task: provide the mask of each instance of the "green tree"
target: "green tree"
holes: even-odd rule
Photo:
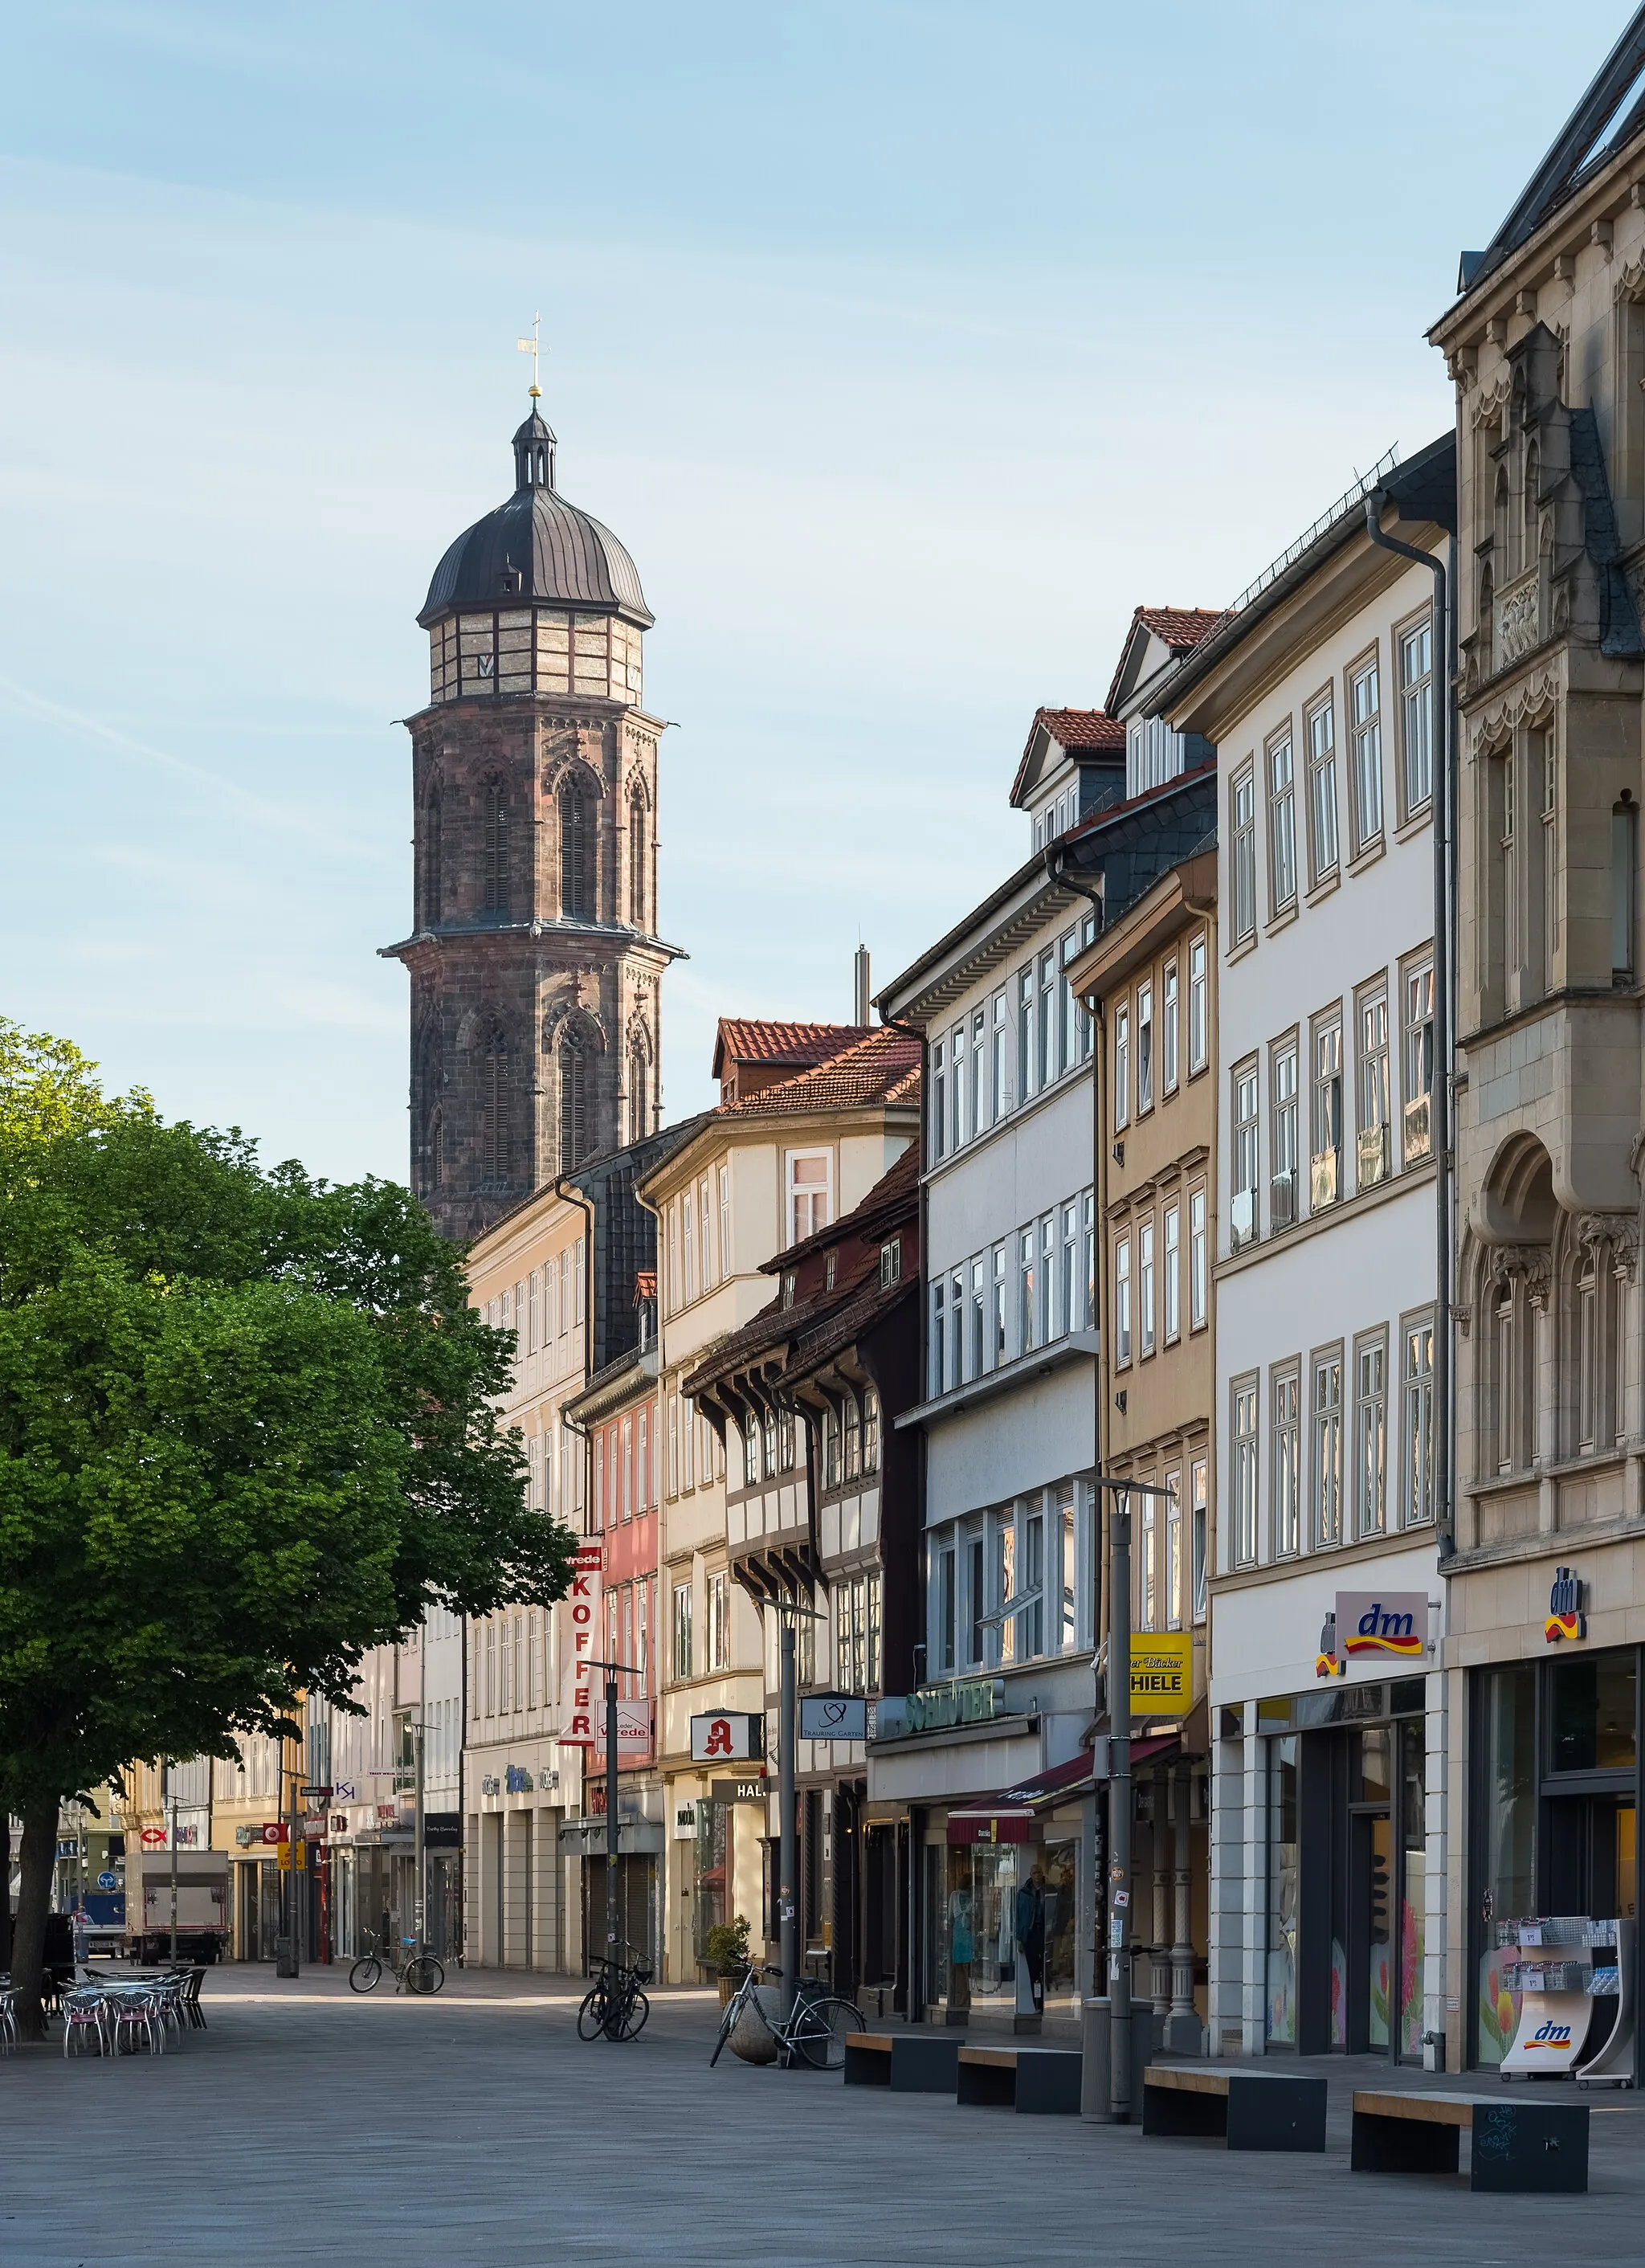
[[[23,1817],[22,1880],[12,1962],[27,2030],[42,2027],[29,1989],[40,1975],[59,1805],[141,1757],[227,1752],[238,1733],[283,1728],[305,1692],[346,1705],[363,1652],[408,1632],[435,1603],[467,1614],[555,1600],[569,1580],[570,1532],[528,1509],[519,1440],[495,1415],[512,1354],[512,1335],[488,1328],[468,1302],[460,1250],[444,1241],[408,1190],[383,1182],[327,1187],[289,1164],[265,1174],[244,1138],[162,1122],[144,1095],[107,1099],[73,1049],[0,1026],[0,1800]]]

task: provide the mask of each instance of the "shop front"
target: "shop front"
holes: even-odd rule
[[[995,2015],[1020,2030],[1037,2030],[1046,2015],[1072,2017],[1077,2011],[1077,1918],[1081,1855],[1087,1829],[1076,1787],[1042,1794],[1038,1810],[1027,1800],[1042,1784],[950,1809],[942,1826],[944,1841],[927,1840],[927,1909],[935,1924],[929,1935],[928,2004],[949,2023],[967,2024],[974,2014]],[[1062,1769],[1091,1791],[1088,1759]]]

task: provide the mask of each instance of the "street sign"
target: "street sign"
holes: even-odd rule
[[[751,1778],[712,1780],[710,1784],[710,1796],[712,1800],[719,1804],[766,1803],[768,1786],[762,1775]]]
[[[723,1760],[727,1763],[758,1760],[763,1754],[763,1718],[750,1712],[721,1712],[694,1715],[691,1719],[691,1754],[694,1762]]]
[[[305,1786],[299,1788],[300,1798],[306,1801],[322,1803],[331,1799],[334,1792],[331,1786]]]
[[[118,1878],[113,1871],[103,1870],[97,1875],[97,1886],[99,1891],[110,1892],[118,1889]]]
[[[834,1694],[801,1697],[799,1734],[804,1739],[864,1742],[867,1737],[867,1703],[864,1697]]]

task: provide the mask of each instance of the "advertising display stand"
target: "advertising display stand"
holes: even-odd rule
[[[1633,1926],[1632,1921],[1569,1917],[1531,1917],[1504,1926],[1504,1941],[1516,1947],[1518,1959],[1502,1970],[1503,1983],[1520,1995],[1520,2012],[1514,2039],[1500,2066],[1503,2077],[1571,2076],[1580,2084],[1632,2085],[1634,2054]]]

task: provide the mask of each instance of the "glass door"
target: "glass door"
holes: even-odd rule
[[[1346,1971],[1346,2046],[1349,2053],[1388,2051],[1391,2036],[1395,1838],[1392,1809],[1392,1727],[1384,1724],[1350,1734]]]

